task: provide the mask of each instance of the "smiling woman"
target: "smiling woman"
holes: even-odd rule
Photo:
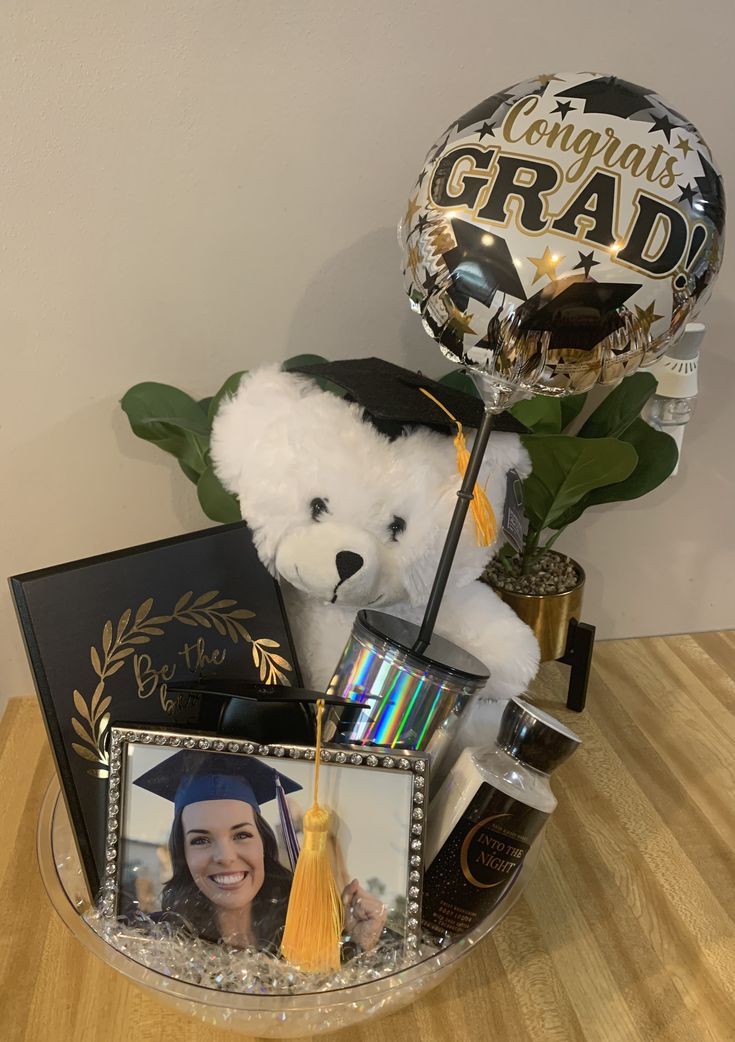
[[[162,893],[162,913],[174,914],[189,923],[196,934],[211,940],[222,940],[235,946],[275,950],[281,937],[291,883],[291,872],[279,862],[276,836],[260,814],[260,805],[277,798],[282,809],[284,833],[291,831],[284,795],[300,790],[300,785],[269,766],[251,758],[213,754],[205,755],[181,751],[135,781],[136,785],[174,802],[175,812],[168,845],[174,874]]]
[[[162,901],[164,912],[176,912],[189,921],[200,936],[221,940],[238,947],[276,948],[284,922],[292,874],[278,862],[275,835],[260,814],[249,804],[236,800],[211,800],[191,804],[176,816],[169,845],[175,874],[164,891]]]
[[[280,946],[293,874],[281,861],[275,832],[261,814],[261,805],[277,800],[284,846],[293,865],[299,847],[285,796],[301,789],[303,785],[254,757],[183,750],[166,759],[134,781],[134,785],[174,803],[174,814],[168,844],[172,873],[161,894],[161,911],[153,916],[186,923],[195,935],[241,948],[253,948],[276,954]],[[346,929],[359,949],[370,949],[377,943],[386,921],[386,907],[353,878],[342,890]]]

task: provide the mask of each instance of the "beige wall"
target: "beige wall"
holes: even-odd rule
[[[730,0],[613,3],[491,4],[484,0],[427,3],[216,0],[111,3],[107,0],[28,0],[4,7],[0,19],[0,142],[0,313],[3,369],[1,573],[7,575],[205,526],[192,491],[174,464],[132,436],[116,403],[126,388],[143,378],[172,382],[202,397],[234,370],[307,350],[335,357],[376,353],[439,373],[440,356],[408,311],[402,289],[394,227],[427,147],[450,120],[493,91],[541,70],[597,68],[653,86],[697,123],[727,173],[735,168],[732,128],[732,10]],[[586,564],[590,582],[586,614],[606,637],[735,626],[731,398],[735,389],[733,264],[727,261],[708,311],[700,406],[689,431],[679,476],[644,502],[601,510],[582,521],[563,544]],[[31,684],[8,595],[2,592],[0,626],[1,695],[29,693]]]

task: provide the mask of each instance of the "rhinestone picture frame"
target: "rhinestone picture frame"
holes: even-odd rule
[[[106,826],[106,863],[98,907],[104,917],[113,919],[125,913],[121,900],[124,863],[131,842],[125,830],[130,824],[131,791],[136,775],[136,749],[147,748],[173,754],[182,750],[256,758],[287,774],[300,762],[304,765],[314,762],[315,748],[303,746],[265,745],[242,738],[238,740],[182,731],[116,726],[111,728],[109,751],[110,765]],[[329,769],[337,768],[354,773],[354,793],[366,793],[367,775],[396,777],[396,793],[401,796],[389,805],[393,818],[402,805],[407,820],[392,824],[394,837],[397,827],[405,838],[405,854],[403,861],[405,884],[398,898],[403,910],[403,943],[407,954],[419,947],[423,869],[429,778],[429,757],[422,753],[344,746],[323,746],[320,761],[328,769],[320,771],[320,795]],[[388,813],[388,807],[384,799],[375,809],[375,821],[367,823],[379,836],[382,816]],[[308,804],[312,800],[309,786],[305,783],[300,794]],[[358,828],[366,824],[362,807]],[[337,808],[338,817],[343,818],[344,808]],[[394,921],[391,926],[395,936]]]

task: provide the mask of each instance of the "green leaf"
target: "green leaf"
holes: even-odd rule
[[[517,556],[517,552],[515,548],[511,543],[506,541],[495,556],[502,561],[508,561]]]
[[[582,409],[587,399],[587,393],[567,396],[560,399],[561,415],[561,428],[563,432],[576,418]]]
[[[509,411],[520,422],[535,434],[560,434],[562,427],[560,399],[542,395],[537,395],[529,399],[522,400],[514,404]]]
[[[161,437],[168,438],[172,427],[208,436],[210,429],[206,413],[194,399],[184,392],[169,385],[153,382],[145,382],[136,385],[126,392],[121,403],[134,431],[138,436],[147,440],[157,441]],[[160,425],[164,426],[165,430],[160,431]]]
[[[655,489],[672,474],[678,459],[678,451],[675,440],[666,433],[654,430],[643,419],[636,419],[628,428],[620,440],[632,446],[637,454],[637,465],[627,478],[616,483],[599,488],[591,492],[573,509],[558,522],[559,528],[574,521],[589,507],[607,503],[627,501],[642,497]]]
[[[223,398],[234,395],[239,387],[242,378],[247,371],[237,371],[227,378],[222,385],[219,390],[210,400],[207,412],[210,426],[213,422]]]
[[[524,484],[524,510],[532,528],[539,531],[549,527],[556,528],[560,527],[566,514],[592,490],[626,479],[636,467],[637,455],[633,446],[617,439],[581,439],[564,435],[548,436],[526,435],[521,438],[532,460],[532,472]]]
[[[293,356],[282,363],[282,369],[287,372],[293,371],[298,367],[310,365],[323,364],[328,363],[329,360],[321,356],[309,354],[303,354],[301,355]],[[344,397],[346,393],[345,389],[327,378],[322,376],[311,375],[309,378],[314,379],[321,389],[334,394],[339,397]]]
[[[454,370],[441,377],[438,382],[445,386],[471,395],[477,398],[481,397],[473,380],[467,373],[461,370]]]
[[[303,354],[294,356],[282,362],[282,369],[287,372],[303,366],[322,364],[327,363],[327,359],[321,356],[310,354]]]
[[[153,442],[161,449],[177,457],[181,464],[197,474],[202,472],[206,464],[205,458],[209,443],[210,426],[207,415],[196,401],[184,392],[168,385],[152,382],[136,384],[124,395],[121,404],[128,417],[133,432],[142,439]]]
[[[241,520],[241,516],[238,499],[224,489],[210,466],[208,466],[202,474],[197,484],[197,493],[200,504],[205,513],[210,519],[223,523],[228,523]]]
[[[199,400],[197,404],[199,405],[203,412],[208,413],[210,404],[212,401],[212,396],[209,396]]]
[[[181,469],[188,479],[195,484],[198,482],[201,472],[190,466],[181,459],[179,459],[178,462]]]
[[[207,466],[207,455],[209,447],[209,435],[205,438],[186,432],[179,450],[176,454],[179,458],[179,464],[187,467],[187,470],[200,475]]]
[[[587,419],[577,435],[585,439],[610,437],[618,439],[640,414],[643,407],[656,390],[657,382],[654,376],[650,373],[637,372],[623,380],[603,401]]]

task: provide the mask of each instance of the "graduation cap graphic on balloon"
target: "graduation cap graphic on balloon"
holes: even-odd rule
[[[525,291],[506,240],[496,232],[491,233],[469,222],[456,218],[451,221],[451,230],[457,245],[441,254],[452,278],[452,284],[447,292],[459,309],[466,312],[471,297],[489,308],[495,296],[499,292],[521,300],[527,299]]]
[[[616,331],[625,327],[625,303],[640,288],[641,284],[602,282],[580,276],[573,276],[566,280],[559,280],[532,297],[518,310],[519,328],[522,333],[541,332],[549,333],[548,350],[561,350],[590,351]]]

